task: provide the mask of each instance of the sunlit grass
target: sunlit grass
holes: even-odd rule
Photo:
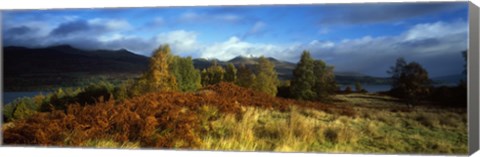
[[[355,101],[366,104],[368,108],[361,105],[355,105],[356,110],[360,116],[354,117],[340,116],[317,110],[293,107],[287,112],[247,107],[239,119],[234,115],[217,113],[218,119],[208,122],[213,126],[211,132],[201,136],[203,140],[199,149],[208,150],[262,151],[299,152],[323,152],[380,153],[429,153],[438,154],[442,153],[465,154],[467,150],[467,134],[466,123],[462,121],[463,114],[445,110],[441,111],[432,111],[420,108],[405,112],[393,112],[380,105],[378,109],[373,106],[384,104],[383,100],[378,101],[367,98],[354,97]],[[343,105],[348,105],[350,95],[342,95],[341,98],[345,101]]]

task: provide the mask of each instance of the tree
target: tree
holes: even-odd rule
[[[178,89],[183,92],[188,91],[195,91],[200,88],[201,88],[201,80],[200,71],[194,68],[193,62],[191,57],[181,58],[183,57],[175,56],[172,63],[170,67],[170,71],[175,77],[178,85]]]
[[[255,82],[253,86],[254,90],[258,91],[263,92],[269,95],[274,96],[277,94],[277,86],[279,82],[277,76],[275,69],[274,70],[275,65],[269,61],[269,60],[262,56],[259,58],[259,62],[257,66],[258,72]]]
[[[256,75],[247,67],[246,66],[245,64],[241,64],[238,68],[237,75],[237,79],[235,83],[236,84],[239,86],[247,88],[251,88],[254,83],[256,79]]]
[[[407,105],[415,105],[423,98],[429,93],[430,86],[431,80],[429,79],[428,72],[419,64],[415,62],[411,62],[407,64],[403,58],[399,58],[397,61],[396,66],[391,68],[390,74],[392,74],[392,87],[391,91],[392,95],[397,97],[403,99]]]
[[[235,82],[237,78],[237,70],[233,64],[231,63],[229,63],[226,68],[226,72],[224,78],[225,81],[228,82]]]
[[[355,82],[355,88],[356,92],[361,93],[366,93],[367,92],[363,87],[360,82]]]
[[[391,69],[387,71],[387,73],[393,75],[391,76],[392,82],[392,89],[397,89],[399,84],[398,82],[400,81],[400,77],[402,73],[404,68],[407,64],[404,58],[402,57],[401,57],[397,59],[396,62],[395,66],[389,68]]]
[[[206,70],[202,71],[202,77],[201,75],[202,80],[202,82],[201,80],[203,86],[209,85],[216,84],[224,80],[225,69],[222,66],[218,65],[216,61],[214,61],[212,65],[208,68]]]
[[[315,76],[314,90],[312,90],[316,93],[317,99],[321,99],[326,98],[335,92],[336,88],[336,85],[335,78],[333,70],[334,69],[332,66],[328,66],[326,63],[321,60],[316,60],[312,63],[314,64],[313,71],[313,72]]]
[[[292,97],[297,99],[306,100],[311,100],[316,98],[316,93],[312,90],[315,84],[315,76],[313,71],[314,65],[314,61],[311,57],[309,52],[305,50],[302,54],[300,61],[297,65],[293,72],[293,78],[291,82],[291,86],[290,91]]]
[[[138,80],[138,84],[143,90],[150,91],[174,91],[178,90],[177,80],[174,75],[170,73],[170,65],[173,61],[173,56],[171,55],[171,51],[169,45],[162,45],[157,49],[156,49],[150,59],[150,63],[148,71],[143,77]]]

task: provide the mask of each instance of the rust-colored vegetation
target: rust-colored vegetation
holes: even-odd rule
[[[301,102],[293,100],[273,97],[266,94],[257,92],[228,83],[221,83],[209,86],[197,92],[184,93],[180,92],[156,92],[118,102],[111,99],[104,102],[101,97],[98,102],[92,105],[71,104],[64,110],[58,110],[38,113],[28,118],[15,121],[13,126],[4,129],[4,143],[9,144],[55,146],[81,146],[91,139],[110,139],[120,143],[132,141],[140,141],[141,147],[194,148],[199,145],[201,134],[206,128],[201,127],[201,117],[197,114],[204,105],[213,105],[223,113],[231,113],[241,117],[242,106],[247,106],[288,111],[291,105],[302,107],[318,109],[350,116],[356,115],[351,109],[332,106],[315,102]]]

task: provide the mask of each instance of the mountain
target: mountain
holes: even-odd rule
[[[59,83],[62,86],[77,86],[84,85],[87,80],[100,76],[105,76],[112,80],[125,79],[121,77],[129,77],[134,76],[131,74],[137,75],[148,68],[148,58],[144,56],[138,55],[124,49],[116,50],[93,50],[91,51],[79,49],[68,45],[60,45],[41,48],[34,48],[16,47],[12,46],[3,48],[4,79],[5,91],[49,90],[53,87],[58,87]]]
[[[38,48],[34,49],[22,47],[6,47],[3,49],[4,55],[4,71],[6,76],[11,76],[53,73],[89,73],[98,74],[121,73],[137,73],[148,68],[148,58],[144,56],[138,55],[124,49],[116,50],[98,50],[90,51],[78,49],[67,45],[60,45],[43,48]]]

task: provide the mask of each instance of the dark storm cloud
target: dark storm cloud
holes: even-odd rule
[[[451,11],[460,9],[468,7],[468,3],[462,2],[444,2],[440,3],[404,3],[366,4],[356,4],[344,5],[346,4],[339,5],[329,6],[327,13],[320,19],[320,23],[325,24],[368,24],[388,22],[392,22],[420,16],[425,15],[437,13],[445,11]]]
[[[64,23],[59,25],[58,27],[53,30],[52,29],[51,35],[58,36],[65,36],[76,33],[84,31],[88,31],[94,29],[84,20],[76,20],[78,21],[73,21]]]
[[[31,28],[26,26],[18,26],[20,27],[15,27],[7,29],[5,32],[5,34],[12,35],[23,35],[33,31],[35,30]]]

